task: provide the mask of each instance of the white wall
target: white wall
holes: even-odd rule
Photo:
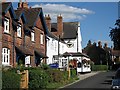
[[[66,52],[82,52],[82,44],[81,46],[82,40],[80,28],[80,23],[78,23],[78,38],[74,39],[65,40],[66,44],[69,40],[72,44],[73,42],[73,47],[69,48],[69,47],[66,46],[68,45],[64,45],[64,49],[63,53]],[[78,50],[77,51],[77,46],[78,46]],[[78,39],[78,40],[77,41],[77,39]],[[78,42],[78,45],[77,44]],[[61,53],[62,53],[62,52],[61,51]]]
[[[50,39],[47,39],[47,53],[46,53],[49,58],[47,58],[47,64],[49,64],[53,63],[53,55],[58,55],[58,41],[53,38],[49,37],[48,38]]]

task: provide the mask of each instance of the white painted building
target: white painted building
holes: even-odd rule
[[[54,62],[53,57],[58,55],[58,38],[53,35],[54,34],[51,34],[47,35],[47,49],[46,53],[49,58],[48,57],[46,63],[49,64],[55,63],[55,60]]]

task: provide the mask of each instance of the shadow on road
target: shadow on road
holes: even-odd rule
[[[112,80],[106,80],[102,83],[100,84],[107,84],[111,85]]]
[[[113,75],[109,76],[106,76],[106,80],[102,83],[100,84],[107,84],[111,85],[112,81],[112,79]]]

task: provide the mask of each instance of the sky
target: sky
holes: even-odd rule
[[[101,42],[102,40],[103,46],[105,42],[107,42],[109,47],[113,46],[112,45],[111,38],[110,40],[109,34],[111,29],[110,28],[110,27],[114,28],[115,27],[114,23],[115,24],[116,19],[118,19],[118,3],[117,1],[103,2],[97,1],[99,2],[94,2],[94,0],[92,0],[90,3],[90,0],[86,2],[78,2],[79,0],[76,2],[71,1],[67,2],[42,2],[42,0],[38,2],[36,1],[31,1],[27,0],[29,5],[29,6],[34,7],[42,7],[44,15],[47,14],[49,14],[51,16],[52,22],[56,22],[56,19],[57,15],[61,14],[63,17],[63,21],[66,22],[80,22],[81,26],[80,26],[82,38],[82,45],[83,49],[87,44],[89,39],[90,40],[93,42],[91,43],[96,42],[96,43],[100,40]],[[17,8],[17,3],[15,2],[13,2],[13,7],[16,8]],[[11,0],[6,0],[9,1]]]

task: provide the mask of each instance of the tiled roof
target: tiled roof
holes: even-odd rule
[[[2,15],[5,15],[9,9],[12,19],[13,18],[14,19],[16,19],[16,16],[11,2],[2,2]]]
[[[76,39],[77,37],[78,26],[78,22],[63,22],[63,34],[62,38],[65,39]],[[51,28],[51,32],[57,32],[57,23],[52,23]]]
[[[57,23],[52,23],[51,26],[51,32],[57,32]]]
[[[34,52],[41,58],[48,58],[45,54],[38,50],[40,49],[36,48],[35,48]]]
[[[23,10],[25,14],[25,16],[27,20],[27,24],[29,27],[33,27],[34,26],[37,19],[41,11],[41,8],[30,8],[28,9],[23,9]]]
[[[5,2],[3,3],[2,4],[2,12],[5,12],[7,8],[11,5],[11,2]]]
[[[26,18],[23,11],[21,10],[15,10],[16,18],[18,21],[21,17],[23,21],[23,23],[26,23]]]
[[[53,34],[48,30],[47,34],[48,36],[57,40],[59,40],[59,38]]]
[[[22,10],[15,10],[16,17],[18,20],[21,14],[22,14]]]
[[[63,37],[61,38],[66,39],[76,39],[77,37],[77,32],[78,28],[77,24],[79,23],[75,22],[64,22],[63,25]]]
[[[89,56],[84,53],[78,52],[66,52],[61,55],[62,56],[74,56],[72,57],[81,56],[88,57],[89,59]]]

